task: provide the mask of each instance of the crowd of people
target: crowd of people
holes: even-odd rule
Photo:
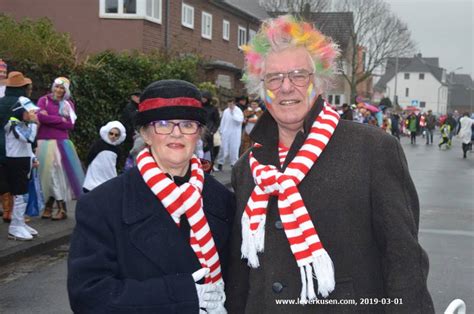
[[[472,141],[474,141],[474,112],[470,117],[468,111],[460,115],[456,109],[453,113],[436,117],[430,109],[423,113],[421,110],[413,110],[396,112],[382,106],[373,111],[367,109],[366,105],[362,104],[350,106],[343,104],[341,115],[342,119],[350,120],[379,127],[399,139],[402,136],[410,137],[410,143],[416,146],[419,135],[426,140],[425,145],[432,145],[434,140],[434,133],[437,127],[440,133],[440,139],[437,144],[440,149],[450,149],[452,145],[452,140],[454,136],[458,135],[462,142],[462,147],[463,158],[467,158],[467,152],[472,151]]]
[[[120,121],[111,121],[101,128],[99,135],[100,139],[91,147],[85,164],[87,170],[86,174],[72,142],[69,137],[69,132],[73,130],[78,117],[76,113],[70,90],[70,81],[64,77],[58,77],[52,83],[51,91],[39,99],[36,105],[30,100],[33,81],[20,72],[12,71],[7,74],[7,65],[0,59],[0,67],[3,71],[4,80],[0,84],[5,87],[0,98],[0,192],[3,212],[2,217],[4,222],[9,223],[8,238],[14,240],[28,241],[38,236],[38,231],[26,223],[30,218],[25,215],[28,206],[36,207],[36,214],[42,209],[41,218],[56,221],[67,219],[67,205],[71,200],[79,198],[81,194],[89,191],[117,175],[117,163],[119,152],[117,146],[125,140],[126,130]],[[33,169],[37,170],[38,177],[33,175]],[[38,180],[37,184],[30,184],[33,180]]]
[[[362,105],[334,108],[324,100],[327,83],[333,76],[339,51],[338,46],[310,24],[287,15],[265,21],[249,45],[244,47],[246,88],[253,97],[230,98],[221,113],[211,93],[182,80],[163,80],[151,83],[142,91],[133,91],[120,121],[110,121],[100,128],[97,141],[91,146],[84,171],[69,135],[78,120],[67,77],[58,77],[52,83],[51,92],[41,97],[36,106],[30,99],[32,81],[19,72],[8,72],[4,97],[0,98],[0,183],[4,221],[10,221],[8,237],[15,240],[32,240],[39,232],[26,224],[25,217],[32,168],[37,167],[45,203],[41,218],[59,221],[67,218],[67,202],[77,199],[75,228],[71,242],[68,264],[68,288],[70,303],[74,312],[97,313],[134,311],[144,313],[278,313],[289,312],[275,301],[283,296],[299,300],[292,313],[319,313],[352,310],[333,305],[318,306],[313,304],[318,298],[353,299],[369,298],[399,300],[397,304],[360,304],[357,311],[373,312],[434,313],[433,304],[427,288],[428,257],[418,241],[419,201],[399,142],[400,134],[408,134],[414,146],[419,133],[426,137],[426,144],[433,144],[433,131],[438,123],[448,146],[456,131],[470,141],[472,121],[466,113],[458,122],[454,116],[441,121],[429,111],[425,114],[399,114]],[[208,173],[222,170],[227,162],[232,168],[232,193]],[[132,145],[122,176],[116,176],[121,143]],[[463,145],[464,156],[469,147]]]

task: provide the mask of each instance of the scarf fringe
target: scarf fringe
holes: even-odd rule
[[[302,289],[300,295],[300,304],[306,304],[310,301],[318,299],[314,289],[313,272],[318,282],[318,293],[325,298],[335,289],[334,270],[332,261],[326,251],[323,249],[324,252],[319,252],[318,256],[314,256],[312,263],[300,266],[300,272],[302,285]]]
[[[326,298],[335,288],[335,279],[334,266],[332,261],[329,255],[325,249],[318,250],[318,255],[313,257],[313,261],[312,265],[315,276],[318,282],[318,292],[322,297]]]
[[[263,218],[253,235],[250,229],[250,219],[247,215],[243,215],[242,220],[242,233],[241,258],[246,258],[248,266],[253,268],[257,268],[260,266],[258,257],[257,253],[260,253],[264,251],[265,224],[266,220],[265,217]]]

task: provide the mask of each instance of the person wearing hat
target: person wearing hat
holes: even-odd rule
[[[203,137],[204,151],[204,160],[214,161],[215,158],[214,153],[214,135],[217,131],[219,127],[220,121],[220,117],[218,109],[213,105],[212,100],[212,95],[209,91],[205,90],[202,93],[202,100],[203,108],[206,112],[206,128],[207,130]]]
[[[136,166],[119,176],[106,182],[80,198],[76,208],[76,226],[72,236],[68,264],[68,292],[72,311],[80,313],[137,312],[146,313],[226,313],[223,305],[225,300],[223,274],[227,261],[226,250],[235,207],[233,194],[211,176],[203,172],[199,159],[193,153],[206,121],[199,90],[192,84],[181,80],[162,80],[150,84],[142,93],[135,123],[147,146],[138,154]]]
[[[135,133],[134,130],[134,121],[135,117],[138,112],[138,108],[139,100],[141,92],[140,90],[136,90],[130,94],[130,98],[124,109],[123,109],[121,121],[125,127],[127,135],[125,143],[131,146],[133,143],[133,137]]]
[[[8,121],[4,127],[6,147],[6,173],[9,187],[14,199],[11,221],[8,230],[8,239],[27,241],[38,235],[36,230],[25,223],[24,215],[26,210],[27,204],[25,200],[28,196],[28,183],[30,175],[31,167],[36,164],[36,158],[33,152],[32,145],[36,137],[38,120],[35,112],[39,109],[26,97],[21,96],[13,107]]]
[[[101,127],[99,132],[100,138],[93,144],[88,153],[86,162],[87,170],[83,187],[83,191],[87,193],[99,185],[117,176],[117,159],[119,159],[120,153],[119,145],[124,142],[127,134],[125,128],[121,122],[117,121],[111,121]]]
[[[7,65],[1,58],[0,60],[0,98],[4,97],[5,93],[5,88],[6,88],[4,80],[7,78]]]
[[[23,73],[16,71],[12,71],[8,75],[7,79],[1,82],[6,86],[4,97],[0,98],[0,195],[2,203],[3,213],[3,221],[7,223],[11,221],[11,216],[13,205],[13,197],[11,193],[8,184],[6,170],[7,172],[5,145],[5,136],[4,127],[11,115],[11,109],[18,101],[19,97],[30,97],[32,89],[32,81],[23,75]]]
[[[38,144],[37,153],[40,165],[39,168],[39,174],[44,195],[46,202],[42,217],[43,219],[62,220],[67,218],[67,210],[66,203],[73,199],[77,199],[81,193],[84,180],[84,174],[81,163],[77,154],[73,143],[69,138],[69,131],[73,130],[77,116],[75,112],[75,106],[71,99],[70,86],[70,81],[64,77],[58,77],[53,81],[51,92],[39,99],[38,104],[40,110],[38,114],[38,118],[40,125],[37,138]],[[52,209],[55,199],[57,202],[58,210],[53,216]]]

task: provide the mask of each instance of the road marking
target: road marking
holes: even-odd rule
[[[440,234],[447,235],[460,235],[465,236],[474,237],[474,232],[472,231],[453,230],[433,229],[420,229],[419,231],[422,233]]]

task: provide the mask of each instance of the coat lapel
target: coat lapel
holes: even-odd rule
[[[200,264],[196,256],[189,243],[189,239],[184,237],[166,210],[162,205],[143,180],[137,169],[133,167],[130,178],[125,181],[125,191],[130,191],[124,196],[123,213],[123,219],[125,224],[129,225],[130,239],[131,243],[166,274],[187,273],[191,273],[200,268]]]

